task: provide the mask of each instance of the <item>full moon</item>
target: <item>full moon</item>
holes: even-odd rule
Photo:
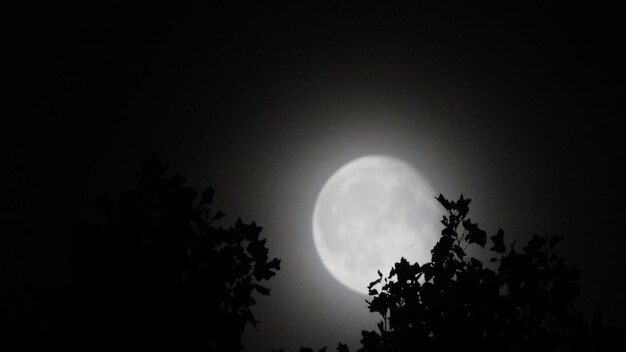
[[[334,278],[349,288],[359,293],[366,294],[368,284],[378,278],[377,269],[387,275],[392,266],[403,257],[412,262],[425,263],[430,261],[430,251],[438,239],[438,231],[442,213],[436,203],[435,192],[426,178],[410,165],[400,160],[385,156],[365,156],[352,161],[342,167],[332,175],[323,187],[317,199],[313,214],[313,233],[316,249],[324,265]]]

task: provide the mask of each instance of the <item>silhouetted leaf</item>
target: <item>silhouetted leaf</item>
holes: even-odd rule
[[[432,278],[434,275],[434,270],[432,266],[432,263],[428,263],[424,265],[423,264],[422,269],[424,273],[425,281],[429,282]]]
[[[461,195],[459,200],[456,203],[456,208],[459,214],[459,218],[464,218],[467,214],[469,211],[469,205],[471,201],[471,199],[465,199],[463,195]]]
[[[368,290],[370,289],[377,284],[380,283],[382,278],[380,278],[372,282],[368,285]]]
[[[468,231],[468,235],[467,233],[466,240],[470,243],[475,243],[484,248],[487,241],[487,236],[486,232],[479,228],[477,224],[472,222],[468,219],[463,221],[463,225]]]
[[[388,310],[387,301],[387,295],[383,293],[380,293],[379,295],[374,298],[370,303],[369,301],[369,308],[370,312],[377,312],[382,315],[386,314]]]
[[[260,232],[262,231],[262,227],[257,226],[254,222],[248,224],[244,224],[239,217],[235,224],[235,231],[239,231],[243,233],[245,239],[251,241],[256,241],[259,237]]]
[[[398,281],[404,282],[407,280],[412,278],[411,275],[411,267],[407,260],[403,257],[402,257],[398,263],[395,263],[394,268],[395,268],[395,272],[398,278]]]
[[[532,251],[536,251],[540,249],[546,245],[547,241],[544,237],[542,237],[535,235],[528,243],[525,247],[525,249]]]
[[[454,245],[452,250],[453,250],[456,255],[460,258],[461,258],[465,257],[465,253],[461,247],[457,245]]]
[[[280,266],[281,260],[277,258],[273,258],[269,263],[268,261],[267,266],[269,269],[280,270]]]
[[[247,320],[256,330],[258,321],[256,320],[249,309],[243,309],[242,308],[241,313],[246,320]]]
[[[449,227],[447,227],[443,229],[441,233],[443,237],[444,236],[457,238],[457,232],[453,229],[455,228]]]
[[[225,216],[225,215],[226,214],[221,211],[217,211],[215,215],[210,219],[213,220],[218,220]]]
[[[337,352],[349,352],[349,349],[347,345],[345,344],[339,343],[337,347]]]
[[[432,262],[441,262],[450,257],[453,243],[454,243],[454,239],[450,237],[446,236],[447,237],[441,237],[434,247],[431,251],[432,255]]]
[[[370,332],[366,331],[362,331],[362,336],[361,342],[366,349],[369,346],[373,351],[379,344],[381,339],[380,335],[373,331]]]
[[[446,199],[445,198],[441,193],[438,197],[435,197],[436,200],[447,210],[448,210],[452,207],[451,206],[450,202]]]
[[[254,261],[261,263],[265,262],[267,259],[268,250],[269,251],[265,245],[266,240],[265,239],[258,241],[260,240],[250,242],[247,247],[247,251],[252,257]]]
[[[503,242],[504,233],[502,229],[499,229],[496,235],[491,236],[491,239],[494,244],[491,249],[491,250],[496,252],[499,253],[504,253],[505,249],[504,240]]]
[[[476,267],[474,268],[478,268],[482,269],[483,265],[481,261],[473,257],[470,260],[472,266]]]
[[[262,294],[265,295],[269,295],[270,293],[270,289],[263,286],[257,284],[257,285],[254,286],[256,290],[257,291]]]

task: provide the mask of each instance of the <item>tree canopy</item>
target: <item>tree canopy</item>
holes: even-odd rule
[[[450,351],[473,350],[489,352],[504,351],[579,351],[602,350],[624,344],[619,332],[597,324],[590,329],[574,308],[573,302],[579,293],[579,270],[565,261],[556,251],[557,244],[563,239],[559,236],[546,237],[534,236],[521,248],[517,248],[514,241],[509,247],[505,243],[503,229],[490,236],[468,217],[470,200],[462,196],[456,201],[450,201],[440,194],[436,199],[446,211],[441,221],[443,225],[440,238],[431,251],[431,261],[426,263],[412,263],[401,257],[387,275],[378,270],[378,278],[368,285],[371,300],[366,301],[370,311],[381,316],[377,331],[362,331],[360,352],[423,351]],[[469,246],[476,246],[482,258],[489,258],[489,264],[485,264],[475,256],[468,254]],[[348,347],[340,342],[336,351],[349,352]],[[303,347],[300,352],[314,351]]]
[[[569,265],[553,250],[562,237],[555,236],[548,238],[535,236],[521,249],[506,246],[502,229],[491,237],[468,217],[470,200],[462,196],[456,201],[449,201],[442,194],[437,199],[447,212],[441,221],[444,226],[439,240],[432,250],[432,258],[430,263],[410,263],[402,257],[386,276],[378,272],[379,277],[369,285],[369,293],[373,298],[368,303],[369,310],[380,315],[383,319],[378,325],[378,331],[363,331],[362,347],[359,351],[448,351],[468,349],[483,351],[542,351],[575,350],[583,347],[578,340],[584,329],[581,318],[574,312],[573,301],[578,293],[579,269]],[[467,246],[478,246],[488,251],[492,268],[466,253]]]
[[[198,194],[180,174],[166,175],[167,167],[154,154],[141,165],[136,175],[137,188],[120,194],[118,198],[104,197],[100,202],[105,221],[101,224],[81,224],[72,237],[72,262],[74,266],[77,285],[77,300],[75,304],[75,325],[72,334],[75,338],[99,346],[115,346],[122,341],[125,347],[161,347],[168,346],[178,349],[197,347],[215,351],[233,351],[241,349],[241,336],[247,323],[256,326],[257,322],[250,307],[255,304],[253,292],[269,296],[270,290],[261,283],[272,278],[280,267],[280,259],[269,258],[265,239],[260,238],[261,228],[254,223],[246,224],[239,219],[229,228],[214,225],[225,214],[212,208],[214,190],[208,188]]]

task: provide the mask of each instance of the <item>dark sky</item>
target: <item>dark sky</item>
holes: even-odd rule
[[[337,283],[323,267],[313,247],[310,223],[316,196],[328,177],[346,162],[368,154],[387,154],[411,163],[442,193],[452,199],[462,194],[473,199],[470,215],[490,233],[502,227],[510,238],[523,241],[533,235],[566,235],[561,251],[582,270],[580,308],[586,315],[602,309],[605,322],[624,328],[624,225],[624,166],[622,129],[617,123],[624,115],[624,29],[615,9],[543,3],[537,6],[503,7],[495,2],[433,4],[356,6],[219,6],[206,3],[182,6],[89,4],[14,8],[8,34],[10,87],[19,109],[5,115],[8,150],[9,235],[5,241],[8,269],[5,281],[28,301],[29,288],[45,281],[66,282],[71,278],[68,237],[75,220],[92,217],[96,195],[131,187],[133,171],[143,156],[153,149],[199,189],[211,185],[216,189],[216,204],[227,213],[225,225],[239,217],[263,225],[271,254],[284,260],[278,276],[270,282],[272,297],[259,298],[256,310],[261,329],[245,334],[247,350],[332,346],[341,341],[357,344],[362,329],[374,329],[377,316],[368,313],[364,298]]]

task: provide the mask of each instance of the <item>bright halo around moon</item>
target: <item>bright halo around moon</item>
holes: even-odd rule
[[[443,214],[436,204],[435,192],[426,179],[410,165],[400,160],[385,156],[365,156],[346,164],[332,175],[321,190],[316,202],[313,215],[313,233],[316,249],[328,271],[340,282],[349,288],[359,293],[366,294],[368,284],[378,278],[377,269],[386,275],[394,264],[404,257],[411,262],[425,263],[430,262],[431,256],[430,252],[439,237],[440,221]]]

